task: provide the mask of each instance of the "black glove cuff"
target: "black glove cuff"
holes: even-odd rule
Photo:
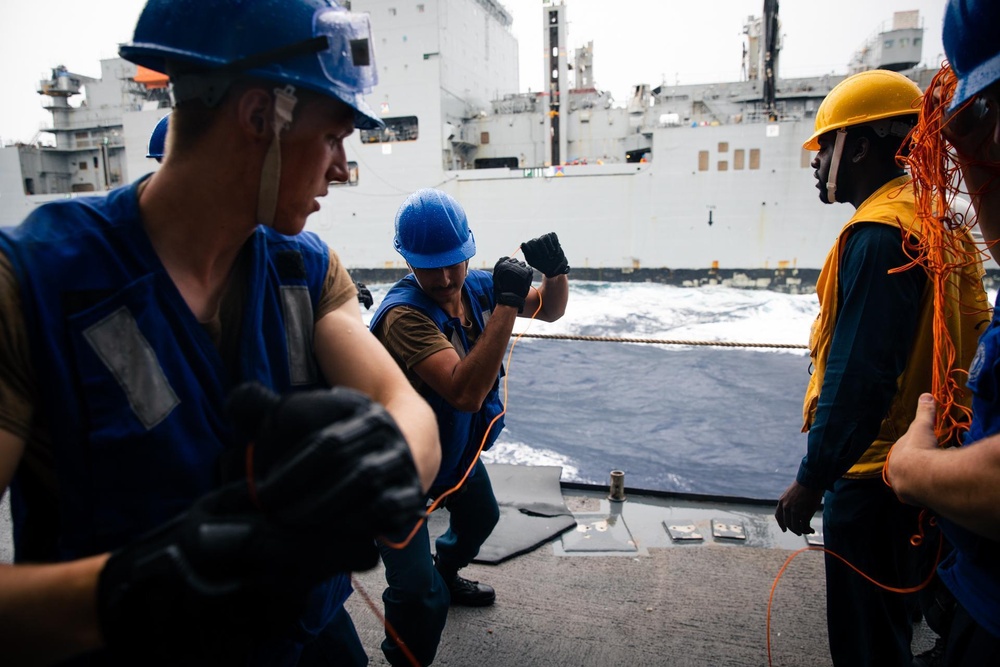
[[[504,305],[517,308],[518,313],[522,313],[525,302],[525,298],[515,293],[507,292],[503,292],[495,294],[496,301],[498,305]]]
[[[560,263],[553,269],[549,272],[544,272],[544,275],[548,278],[552,278],[556,277],[560,275],[567,275],[570,271],[570,267],[567,262],[565,258],[563,258]]]

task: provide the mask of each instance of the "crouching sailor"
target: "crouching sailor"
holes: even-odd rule
[[[465,212],[456,200],[440,190],[424,189],[411,194],[397,211],[395,245],[412,272],[392,287],[372,318],[370,327],[436,413],[442,446],[442,464],[430,495],[448,494],[445,501],[450,514],[449,530],[436,540],[436,554],[432,559],[426,525],[422,525],[411,541],[401,549],[383,543],[381,548],[388,586],[384,593],[386,619],[423,666],[433,661],[450,604],[487,607],[496,597],[492,587],[460,577],[457,572],[471,562],[498,522],[499,510],[486,469],[478,459],[479,452],[490,447],[504,426],[501,397],[502,361],[517,316],[531,317],[541,305],[537,318],[552,322],[563,316],[568,296],[568,262],[554,232],[521,244],[527,264],[508,257],[500,258],[491,273],[467,268],[477,249]],[[392,665],[408,664],[393,637],[388,632],[382,650]],[[540,287],[532,288],[533,267],[544,275]]]

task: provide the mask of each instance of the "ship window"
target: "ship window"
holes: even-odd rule
[[[96,170],[98,168],[99,164],[98,158],[99,157],[95,156],[93,158],[93,166]]]
[[[478,158],[474,160],[474,169],[481,169],[504,168],[511,169],[518,169],[518,159],[514,157],[494,157],[492,158]]]
[[[884,48],[889,49],[893,48],[894,43],[894,39],[887,39],[885,40],[884,41]]]
[[[331,182],[331,186],[355,186],[358,184],[359,176],[359,172],[358,163],[354,161],[348,161],[348,171],[349,177],[347,181],[341,182]]]
[[[719,142],[718,147],[718,152],[723,153],[725,153],[729,151],[729,147],[728,142]]]
[[[728,161],[724,160],[720,160],[717,165],[718,171],[728,171]]]
[[[745,153],[744,149],[735,149],[733,156],[733,166],[734,170],[744,170]]]
[[[750,149],[749,169],[753,170],[760,169],[760,149]]]
[[[81,161],[78,166],[80,170],[87,170],[88,168],[88,164],[86,161]]]
[[[626,163],[642,163],[649,162],[652,156],[651,153],[651,148],[640,148],[631,150],[626,153]]]
[[[483,131],[482,133],[481,131],[480,142],[481,144],[485,145],[490,143],[490,139],[489,132],[487,131]]]
[[[698,158],[698,171],[708,171],[709,152],[707,151],[699,151]]]
[[[909,40],[906,38],[900,38],[899,45],[902,49],[908,46]]]
[[[386,127],[382,129],[360,130],[360,139],[362,143],[379,143],[413,141],[418,139],[418,120],[416,116],[407,116],[405,117],[383,118]]]

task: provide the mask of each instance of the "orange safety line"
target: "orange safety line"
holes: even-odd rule
[[[980,265],[987,252],[973,245],[969,232],[976,225],[976,215],[971,206],[964,212],[954,210],[962,179],[959,162],[942,131],[957,114],[948,114],[947,110],[957,85],[957,77],[946,62],[933,79],[922,99],[919,118],[898,158],[910,170],[915,195],[916,217],[923,234],[919,244],[904,244],[911,263],[892,272],[901,271],[919,265],[924,268],[932,282],[934,309],[932,328],[934,339],[932,375],[932,392],[939,406],[935,421],[935,433],[942,444],[953,442],[967,429],[972,410],[962,403],[966,371],[956,368],[956,347],[947,326],[948,317],[958,308],[962,312],[987,311],[989,307],[955,302],[955,296],[962,294],[960,281],[965,279],[970,266]]]
[[[928,586],[933,579],[942,553],[943,540],[939,538],[937,555],[926,579],[918,585],[904,588],[894,587],[880,583],[838,554],[824,547],[816,546],[810,546],[799,549],[790,555],[779,570],[772,585],[767,608],[766,623],[766,641],[768,665],[772,665],[771,635],[771,613],[775,592],[779,581],[792,560],[802,553],[808,551],[821,551],[836,558],[871,583],[886,591],[901,594],[906,594],[918,592]],[[915,548],[924,542],[922,523],[927,510],[922,510],[918,522],[918,533],[910,538],[910,542]],[[936,525],[935,520],[932,516],[928,521],[929,525]]]
[[[390,623],[385,617],[374,603],[364,588],[352,573],[351,578],[353,587],[357,590],[372,612],[382,623],[393,640],[413,667],[420,667],[420,664]]]

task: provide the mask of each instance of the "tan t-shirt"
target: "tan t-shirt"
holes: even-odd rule
[[[407,306],[397,306],[388,312],[374,333],[406,375],[412,386],[419,392],[425,391],[425,384],[413,370],[414,366],[436,353],[446,349],[453,349],[461,356],[465,356],[465,351],[451,341],[442,333],[433,320],[417,309]],[[471,348],[480,333],[470,317],[468,322],[463,322],[463,329]],[[466,312],[471,312],[467,294],[463,291],[463,304]]]

